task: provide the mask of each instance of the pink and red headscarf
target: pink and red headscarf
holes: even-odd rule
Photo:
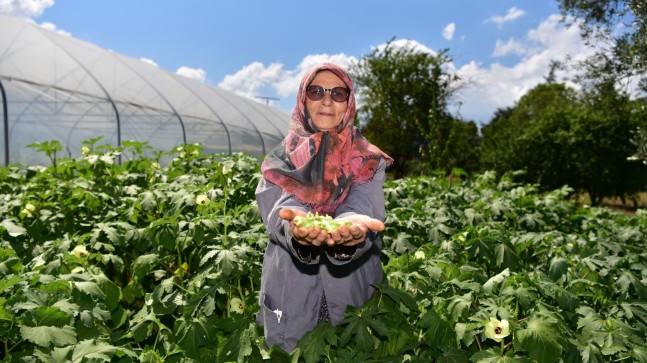
[[[301,81],[287,136],[280,144],[267,155],[261,166],[261,170],[265,179],[279,186],[284,190],[294,195],[303,203],[309,206],[315,212],[326,215],[333,215],[335,210],[345,199],[352,184],[371,181],[382,157],[390,165],[393,160],[360,134],[360,130],[353,125],[356,109],[356,104],[352,80],[346,71],[341,67],[331,63],[324,63],[307,71]],[[331,71],[344,82],[350,91],[347,110],[337,130],[331,131],[321,131],[317,129],[306,109],[306,88],[319,72],[324,70]]]

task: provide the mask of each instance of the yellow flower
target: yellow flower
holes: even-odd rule
[[[419,250],[415,252],[414,257],[417,259],[424,259],[426,257],[424,251],[420,250]]]
[[[79,258],[87,257],[89,253],[84,245],[78,245],[73,249],[72,254],[75,256]]]
[[[36,206],[30,203],[27,203],[21,212],[21,213],[30,218],[32,218],[34,217],[34,213],[36,210]]]
[[[237,298],[232,298],[229,303],[229,308],[230,312],[233,312],[241,314],[244,312],[244,304],[241,299]]]
[[[205,194],[201,194],[196,197],[196,204],[204,206],[208,205],[210,203],[210,199]]]
[[[86,155],[90,154],[91,151],[89,147],[84,145],[83,147],[82,145],[81,151],[82,155]]]
[[[160,169],[161,167],[159,163],[157,162],[153,162],[151,165],[152,169]]]
[[[508,321],[504,319],[500,321],[494,317],[490,317],[490,321],[485,324],[485,336],[496,341],[496,342],[500,342],[506,337],[510,334]]]

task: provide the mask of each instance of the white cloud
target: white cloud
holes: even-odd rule
[[[414,51],[419,52],[423,52],[432,54],[436,54],[437,52],[415,40],[405,39],[398,39],[391,42],[391,47],[396,48],[402,47],[406,47],[410,48]],[[386,48],[387,43],[384,43],[372,48],[382,51]]]
[[[457,97],[461,102],[460,113],[462,117],[482,122],[488,122],[498,108],[511,107],[528,91],[544,81],[553,60],[564,60],[569,55],[573,61],[580,61],[591,55],[594,51],[592,47],[587,46],[581,38],[577,26],[567,28],[559,21],[560,15],[553,15],[543,22],[535,29],[528,31],[527,36],[524,40],[513,42],[520,48],[525,49],[523,58],[516,64],[509,67],[496,63],[486,66],[473,61],[460,67],[457,72],[465,84]],[[561,73],[557,75],[565,80],[573,75]]]
[[[57,29],[56,25],[50,22],[43,22],[40,26],[45,29],[50,31],[58,33],[58,34],[70,37],[71,35],[71,33],[63,30]]]
[[[515,53],[521,57],[517,65],[507,66],[497,63],[486,65],[473,61],[459,67],[454,64],[448,64],[448,71],[455,72],[461,77],[463,85],[456,97],[456,101],[460,101],[460,108],[456,105],[454,111],[460,111],[461,117],[483,123],[488,122],[498,108],[511,107],[526,93],[540,83],[544,82],[552,60],[563,60],[569,54],[574,61],[582,60],[593,53],[593,48],[586,46],[581,38],[577,26],[566,28],[560,21],[560,15],[554,15],[545,20],[538,27],[527,32],[525,37],[497,43],[498,51],[501,55],[507,52]],[[261,102],[265,102],[257,98],[261,90],[274,90],[281,101],[269,103],[285,110],[291,110],[300,79],[305,71],[315,65],[325,61],[334,62],[347,68],[358,61],[356,57],[343,54],[317,54],[305,56],[294,69],[286,69],[282,63],[263,64],[256,62],[246,66],[234,74],[226,76],[218,86]],[[432,49],[414,40],[399,39],[390,43],[392,47],[408,46],[420,51],[436,54]],[[372,50],[380,50],[385,49],[386,43],[375,46]],[[573,75],[558,73],[558,77],[566,78]],[[270,93],[262,96],[275,96]]]
[[[455,23],[452,22],[445,26],[442,33],[444,39],[448,40],[452,40],[456,29],[456,27]]]
[[[199,68],[197,68],[197,69],[184,66],[181,66],[176,72],[176,74],[184,76],[193,79],[197,80],[204,83],[206,79],[206,73],[203,69]]]
[[[275,84],[281,79],[284,72],[282,68],[283,64],[274,63],[266,67],[261,62],[255,62],[244,67],[233,75],[227,75],[218,85],[224,89],[231,91],[242,96],[258,100],[261,88],[267,85]]]
[[[154,61],[152,59],[144,58],[140,58],[140,62],[141,61],[150,65],[155,66],[153,67],[158,67],[158,64]]]
[[[526,49],[525,45],[513,38],[512,38],[505,42],[497,39],[495,49],[492,55],[495,57],[505,56],[511,53],[521,56],[526,53]]]
[[[244,67],[234,74],[225,76],[223,80],[218,86],[242,96],[254,99],[260,102],[267,102],[258,97],[270,97],[273,95],[260,95],[262,89],[269,89],[274,91],[278,99],[291,101],[282,102],[285,109],[293,107],[291,103],[296,97],[296,93],[298,89],[299,83],[304,73],[309,69],[323,62],[331,62],[347,68],[353,63],[358,61],[355,57],[349,56],[342,53],[333,55],[324,54],[308,55],[293,69],[284,69],[284,65],[279,63],[273,63],[267,66],[259,62],[255,62]],[[274,101],[269,104],[275,104]]]
[[[54,0],[0,0],[0,13],[26,18],[38,17],[42,14],[44,10],[54,5]]]
[[[515,7],[511,7],[513,8],[510,8],[505,16],[494,16],[485,21],[488,22],[492,22],[498,24],[503,24],[503,23],[515,20],[520,17],[524,15],[525,15],[525,11],[522,10]]]

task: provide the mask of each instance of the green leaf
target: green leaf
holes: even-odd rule
[[[437,358],[435,362],[440,363],[468,363],[469,361],[463,351],[459,349],[455,348],[449,348],[445,350],[441,356]]]
[[[226,320],[223,322],[217,322],[218,326],[222,328],[228,339],[226,340],[222,349],[222,354],[225,356],[220,358],[227,358],[227,361],[236,361],[240,362],[247,361],[254,361],[248,358],[253,355],[256,344],[257,333],[256,332],[257,326],[255,321],[249,317],[244,317],[237,320]]]
[[[620,275],[615,283],[616,286],[621,292],[629,294],[629,293],[633,293],[637,299],[643,300],[647,300],[647,289],[643,283],[630,271],[623,271]]]
[[[72,345],[76,343],[76,330],[71,326],[58,327],[52,326],[39,326],[33,327],[25,326],[21,326],[20,331],[23,338],[32,342],[37,345],[44,347]]]
[[[333,326],[328,323],[319,323],[315,329],[305,334],[303,338],[298,342],[297,347],[301,349],[306,363],[316,363],[321,361],[321,359],[327,350],[337,345],[338,339]]]
[[[448,347],[453,345],[456,340],[456,333],[451,324],[442,319],[438,313],[433,309],[431,309],[421,318],[419,323],[421,327],[425,329],[425,338],[430,347]]]
[[[0,293],[5,291],[6,290],[23,281],[25,281],[25,277],[15,276],[17,275],[12,275],[9,277],[5,277],[1,280],[0,281]]]
[[[219,268],[224,275],[228,275],[238,267],[239,261],[238,257],[234,251],[225,249],[218,250],[217,256],[215,261],[215,265]]]
[[[87,359],[89,360],[93,359],[108,362],[110,362],[117,351],[128,355],[133,358],[136,357],[135,353],[128,349],[121,347],[114,346],[104,342],[89,340],[84,340],[75,345],[72,357],[72,362],[79,362],[83,359]]]
[[[643,363],[647,363],[647,347],[635,347],[632,353],[632,357],[637,361],[635,362]]]
[[[33,326],[38,326],[43,325],[50,326],[63,327],[71,322],[72,318],[72,315],[67,314],[56,307],[44,307],[43,306],[36,308],[33,312],[34,323]],[[28,325],[33,325],[29,324],[25,323]]]
[[[132,268],[133,273],[140,281],[143,280],[146,275],[158,265],[159,259],[158,254],[145,254],[137,257],[133,263]]]
[[[448,306],[448,311],[451,315],[454,320],[458,321],[460,317],[462,317],[466,315],[472,305],[474,297],[472,292],[462,295],[453,296],[450,300]]]
[[[517,270],[522,264],[522,260],[516,252],[514,248],[509,245],[505,243],[500,243],[495,246],[494,251],[496,258],[496,267],[505,267],[510,269]]]
[[[557,281],[564,275],[568,272],[569,265],[566,259],[562,257],[555,257],[550,261],[549,270],[549,276],[553,281]]]
[[[474,354],[470,357],[470,361],[476,363],[508,363],[517,362],[514,359],[501,354],[501,350],[498,348],[493,349],[489,349],[480,351]]]
[[[96,282],[88,281],[74,281],[73,284],[77,289],[95,298],[102,300],[106,298],[106,294],[102,291],[100,287]]]
[[[493,288],[495,284],[501,284],[506,279],[510,276],[510,272],[509,268],[507,268],[503,270],[503,271],[489,279],[483,285],[483,289],[486,291],[491,293]]]
[[[531,358],[540,362],[557,362],[561,355],[563,348],[560,343],[563,339],[559,330],[555,327],[555,323],[541,317],[536,318],[530,318],[525,329],[521,329],[517,331],[515,337],[517,344],[528,352]]]
[[[121,299],[121,290],[114,282],[110,280],[104,275],[95,275],[94,278],[103,293],[104,293],[105,297],[102,302],[103,302],[108,310],[112,311],[118,307]]]
[[[395,238],[391,240],[391,248],[398,254],[402,254],[408,251],[415,251],[416,247],[410,242],[412,236],[404,232],[399,232]],[[391,238],[384,237],[386,243]]]
[[[151,211],[156,207],[157,203],[155,196],[152,191],[146,191],[141,194],[140,199],[141,197],[140,202],[145,211]]]
[[[1,222],[0,223],[0,227],[4,227],[8,233],[11,237],[17,237],[19,236],[27,233],[27,230],[24,228],[15,224],[12,220],[6,219]]]
[[[64,347],[59,348],[55,348],[48,352],[48,354],[39,350],[34,350],[34,355],[42,361],[50,363],[70,363],[70,353],[75,346],[69,345]]]
[[[605,363],[605,358],[602,354],[599,348],[596,344],[589,343],[585,347],[581,348],[581,358],[584,363]]]
[[[391,299],[397,304],[402,304],[406,306],[411,312],[411,313],[415,314],[419,311],[418,306],[415,300],[410,295],[405,292],[393,288],[384,283],[385,284],[379,284],[373,285],[377,290]]]
[[[176,321],[174,330],[174,334],[177,339],[177,343],[184,351],[187,357],[195,359],[199,359],[201,354],[200,350],[209,343],[209,332],[210,328],[208,328],[209,322],[204,318],[193,318],[188,320],[183,317]]]

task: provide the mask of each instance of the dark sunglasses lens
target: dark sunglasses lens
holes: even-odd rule
[[[342,102],[346,101],[349,96],[349,93],[347,89],[342,87],[336,87],[331,90],[331,97],[334,101],[338,102]]]
[[[307,86],[306,91],[307,97],[314,101],[317,101],[323,99],[325,92],[322,86]]]

